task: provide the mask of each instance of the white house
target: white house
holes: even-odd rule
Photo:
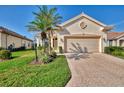
[[[59,51],[59,47],[61,47],[63,52],[65,53],[80,52],[104,52],[104,47],[107,46],[107,32],[112,28],[110,28],[106,25],[99,21],[87,15],[87,14],[82,13],[70,19],[59,25],[61,27],[60,31],[59,31],[55,33],[54,34],[51,40],[52,47],[58,51]]]

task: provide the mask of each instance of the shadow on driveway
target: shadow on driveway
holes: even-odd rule
[[[90,58],[89,55],[89,53],[71,53],[67,54],[67,56],[69,59],[80,60],[82,58],[83,59]]]
[[[70,55],[66,54],[69,56],[66,56],[70,59],[80,60],[81,58],[84,59],[89,58],[89,55],[87,47],[84,47],[82,48],[79,43],[73,44],[75,43],[70,43],[72,44],[72,48],[69,48],[69,49],[71,53],[68,54]]]

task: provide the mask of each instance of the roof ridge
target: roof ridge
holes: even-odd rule
[[[14,36],[18,37],[32,41],[32,40],[18,33],[11,30],[5,27],[1,26],[0,25],[1,32],[13,35]]]

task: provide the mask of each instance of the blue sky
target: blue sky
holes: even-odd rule
[[[54,5],[56,6],[48,6],[49,8],[53,7],[57,7],[58,9],[58,13],[63,17],[62,22],[63,22],[83,12],[96,19],[104,23],[105,24],[109,25],[123,21],[124,21],[124,6],[93,6],[89,5],[91,6],[84,5],[80,6],[67,5],[69,6],[60,6]],[[37,12],[38,10],[39,9],[35,6],[0,6],[0,26],[3,26],[8,28],[18,33],[28,37],[31,38],[32,38],[32,34],[28,32],[26,27],[25,27],[28,23],[34,19],[32,12]],[[123,24],[116,26],[115,31],[124,31],[124,22]]]

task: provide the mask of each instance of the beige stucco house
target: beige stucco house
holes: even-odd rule
[[[107,34],[108,44],[110,46],[119,46],[124,47],[124,32],[110,32]]]
[[[0,27],[0,47],[8,49],[9,46],[13,46],[13,48],[18,48],[24,46],[27,48],[31,48],[32,44],[33,41],[30,39],[26,38],[26,37],[21,35],[6,28],[2,27]]]
[[[63,23],[59,25],[60,29],[60,31],[56,31],[53,36],[51,40],[52,47],[58,51],[59,51],[59,47],[61,47],[63,52],[65,53],[82,52],[104,52],[104,47],[107,46],[107,32],[111,29],[108,26],[93,18],[87,15],[87,14],[82,13],[78,15],[73,18],[70,19]]]

